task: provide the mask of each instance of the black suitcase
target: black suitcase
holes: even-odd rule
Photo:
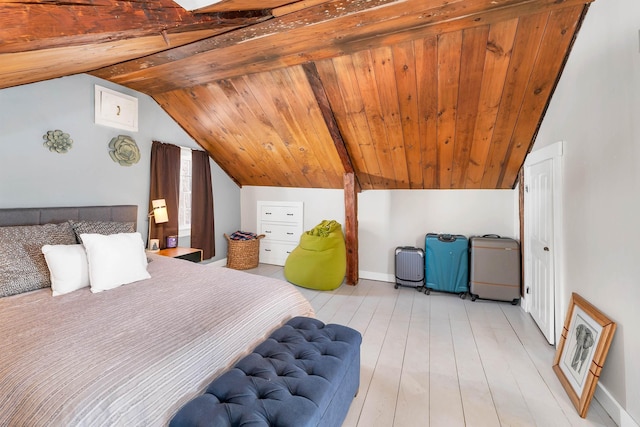
[[[424,249],[407,246],[402,247],[397,247],[395,251],[395,286],[396,290],[400,286],[414,287],[420,291],[424,289],[425,271]]]

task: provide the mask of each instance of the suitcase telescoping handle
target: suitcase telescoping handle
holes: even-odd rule
[[[453,242],[456,240],[456,236],[455,235],[447,234],[439,234],[437,239],[443,242]]]
[[[501,236],[497,234],[486,234],[481,237],[488,238],[501,238]]]

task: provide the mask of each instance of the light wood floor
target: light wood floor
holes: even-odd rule
[[[616,426],[594,398],[586,420],[579,417],[551,368],[556,349],[547,343],[530,316],[519,308],[508,303],[463,300],[456,295],[433,292],[428,296],[411,288],[395,289],[392,283],[361,280],[357,286],[343,285],[334,291],[322,292],[299,288],[312,304],[318,318],[324,322],[347,325],[362,333],[360,390],[350,409],[344,427],[393,426],[397,427],[430,426],[441,427],[476,426]],[[281,267],[262,264],[249,272],[284,279]]]

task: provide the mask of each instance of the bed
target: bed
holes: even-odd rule
[[[314,316],[313,309],[305,298],[291,285],[282,281],[225,268],[194,263],[153,254],[144,254],[149,278],[95,293],[88,286],[54,297],[51,288],[43,288],[0,298],[0,425],[65,426],[166,425],[179,408],[192,398],[202,393],[207,384],[231,366],[273,331],[294,316]],[[74,221],[119,222],[136,222],[137,206],[93,207],[0,210],[0,227],[15,227]],[[5,250],[0,257],[13,256]]]

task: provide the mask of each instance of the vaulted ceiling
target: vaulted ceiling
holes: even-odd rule
[[[532,144],[588,6],[588,0],[297,0],[226,0],[189,12],[170,0],[128,1],[87,0],[61,1],[11,0],[0,3],[0,88],[85,72],[152,96],[210,155],[240,185],[328,188],[343,188],[343,174],[353,172],[359,189],[512,188]]]

